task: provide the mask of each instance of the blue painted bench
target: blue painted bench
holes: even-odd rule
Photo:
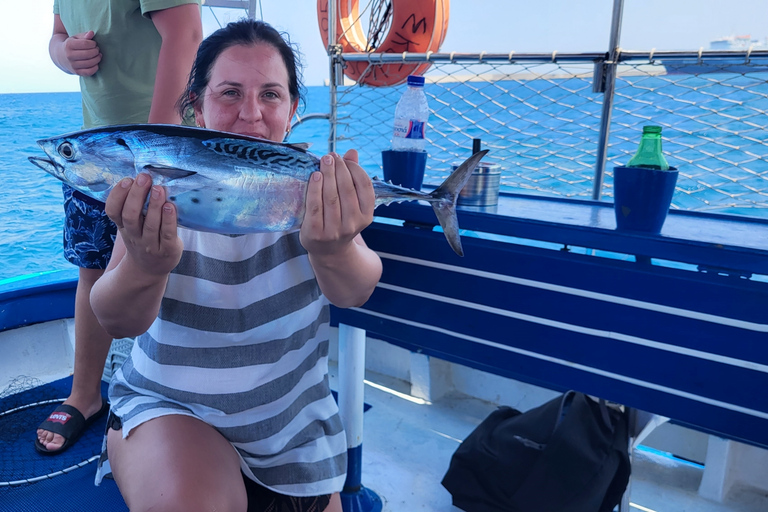
[[[723,437],[768,448],[768,220],[691,212],[671,211],[660,236],[617,232],[611,203],[541,198],[502,193],[495,213],[461,210],[458,223],[468,233],[462,237],[465,258],[454,255],[440,232],[433,230],[435,216],[427,205],[409,203],[376,209],[377,221],[363,233],[367,243],[381,255],[384,263],[383,279],[364,307],[332,311],[332,321],[364,329],[372,336],[405,348],[557,391],[575,389],[635,408],[671,418],[674,422]]]

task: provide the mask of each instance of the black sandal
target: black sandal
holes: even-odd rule
[[[35,439],[35,448],[37,452],[46,455],[55,455],[61,453],[73,445],[88,428],[96,420],[109,410],[109,405],[106,399],[102,397],[102,405],[100,409],[86,420],[80,411],[69,405],[61,404],[51,413],[47,419],[40,424],[38,428],[58,434],[64,438],[64,442],[62,446],[55,450],[49,450],[42,445],[38,439]]]

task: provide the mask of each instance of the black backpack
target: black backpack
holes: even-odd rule
[[[579,392],[571,391],[525,413],[503,405],[494,411],[463,441],[454,454],[442,484],[452,495],[454,505],[468,512],[611,512],[620,501],[629,481],[630,471],[627,418],[626,414],[607,406],[603,400],[596,401]]]

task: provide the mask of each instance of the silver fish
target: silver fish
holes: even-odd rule
[[[198,230],[230,234],[283,231],[299,227],[303,219],[307,185],[310,174],[320,168],[320,160],[300,145],[284,144],[231,133],[175,125],[139,124],[96,128],[37,141],[49,158],[29,157],[31,162],[60,180],[94,199],[105,202],[112,188],[126,177],[134,178],[141,172],[149,174],[154,184],[165,186],[168,200],[176,204],[179,225]],[[486,151],[482,151],[471,156],[434,191],[427,193],[401,187],[374,178],[373,182],[377,206],[394,202],[422,200],[431,204],[450,245],[457,254],[463,256],[455,207],[457,196]]]

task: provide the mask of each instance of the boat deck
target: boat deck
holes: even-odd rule
[[[451,495],[439,484],[457,446],[500,402],[524,410],[542,400],[549,391],[508,393],[494,402],[452,391],[430,402],[411,395],[412,383],[390,375],[367,371],[364,400],[370,407],[364,414],[362,482],[365,486],[380,496],[384,511],[401,512],[418,510],[439,512],[458,511],[451,503]],[[704,467],[641,448],[634,452],[630,510],[649,512],[763,512],[768,509],[768,495],[752,489],[734,489],[723,504],[709,500],[697,494],[704,472]],[[42,382],[57,381],[71,372],[72,358],[70,335],[71,321],[59,320],[1,333],[0,346],[6,358],[0,359],[0,391],[16,376],[39,370],[34,376]],[[482,386],[484,378],[491,378],[484,384],[493,389],[516,390],[520,383],[498,376],[489,376],[476,370],[468,370]],[[43,485],[39,485],[40,495],[34,500],[38,507],[29,510],[48,510],[63,498],[58,494],[54,495]],[[65,476],[85,483],[86,492],[98,492],[97,487],[88,488],[95,466],[93,462]],[[332,387],[337,388],[336,347],[332,342],[330,373]],[[29,367],[28,350],[33,350],[38,363]],[[0,511],[17,510],[6,506],[0,493]],[[381,354],[376,352],[375,341],[369,356],[379,360]],[[26,350],[20,346],[23,339],[28,341]],[[37,484],[28,484],[30,493]],[[115,510],[123,510],[121,502]]]
[[[498,405],[454,392],[430,403],[419,403],[407,394],[407,383],[375,373],[367,373],[364,401],[372,406],[364,415],[363,466],[362,483],[381,497],[384,511],[398,512],[419,510],[439,512],[460,511],[450,503],[452,496],[439,484],[459,443]],[[709,501],[697,493],[704,471],[702,466],[640,448],[633,455],[630,502],[630,512],[765,512],[768,508],[768,496],[749,490],[733,490],[725,503]]]

